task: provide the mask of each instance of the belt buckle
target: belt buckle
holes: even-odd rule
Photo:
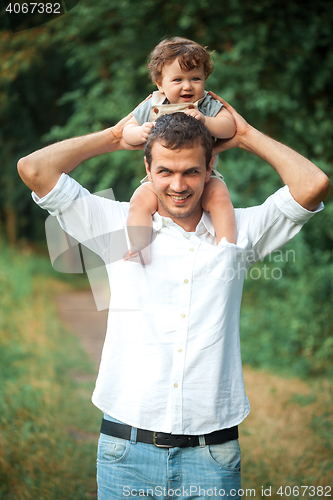
[[[172,446],[164,444],[158,444],[157,441],[157,432],[154,432],[153,435],[153,443],[156,447],[161,448],[172,448],[175,446]]]

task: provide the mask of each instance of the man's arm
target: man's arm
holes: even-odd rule
[[[244,149],[251,152],[270,164],[277,172],[280,176],[282,180],[289,188],[291,194],[296,201],[302,206],[308,210],[314,210],[326,196],[329,190],[330,182],[326,174],[319,169],[316,165],[295,151],[260,132],[250,125],[225,101],[213,93],[209,92],[213,98],[218,100],[223,103],[225,107],[235,119],[237,129],[236,133],[231,139],[219,140],[214,149],[214,154],[236,147]]]
[[[132,112],[117,124],[115,126],[99,132],[80,137],[65,140],[46,147],[20,159],[17,166],[19,174],[25,184],[41,198],[51,191],[58,181],[62,173],[69,173],[84,161],[93,157],[103,154],[123,149],[139,149],[126,143],[123,138],[123,128],[133,115]]]

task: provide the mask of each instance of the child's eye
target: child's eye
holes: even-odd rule
[[[200,78],[199,77],[195,77],[194,76],[193,81],[200,81]]]
[[[177,82],[181,82],[181,78],[175,78],[174,81]]]

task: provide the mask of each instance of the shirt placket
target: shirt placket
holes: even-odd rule
[[[187,351],[187,341],[190,324],[190,307],[192,284],[192,274],[197,252],[200,245],[200,240],[192,234],[184,232],[182,236],[186,241],[184,250],[186,254],[184,261],[185,264],[180,271],[179,278],[179,290],[178,305],[176,309],[177,319],[177,333],[174,348],[174,360],[171,380],[172,388],[172,428],[174,433],[183,433],[183,397],[183,390],[185,359]]]

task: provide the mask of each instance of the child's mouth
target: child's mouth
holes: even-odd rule
[[[181,95],[181,98],[185,100],[189,100],[192,99],[193,95],[191,94],[184,94],[186,95]]]

